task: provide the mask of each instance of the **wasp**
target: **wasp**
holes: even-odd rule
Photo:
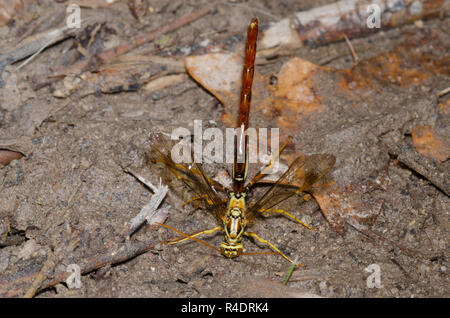
[[[267,166],[246,183],[248,166],[248,136],[244,133],[248,128],[255,60],[258,29],[258,21],[255,17],[250,23],[248,29],[242,78],[242,88],[240,98],[237,132],[234,142],[234,159],[232,175],[232,189],[229,189],[205,174],[200,164],[196,163],[191,164],[175,163],[170,157],[153,144],[149,158],[153,162],[163,163],[175,176],[186,184],[196,195],[196,196],[184,204],[197,200],[203,200],[218,222],[218,226],[189,235],[164,224],[161,225],[174,231],[184,237],[166,243],[174,244],[189,240],[195,240],[212,248],[228,258],[234,258],[244,254],[243,237],[251,237],[264,244],[268,245],[275,253],[279,254],[292,263],[291,259],[270,242],[260,237],[255,232],[247,231],[257,216],[268,212],[282,214],[310,229],[315,230],[285,210],[273,208],[279,203],[296,194],[301,194],[303,198],[307,195],[303,192],[310,188],[331,170],[335,162],[335,156],[327,154],[317,154],[297,157],[279,179],[271,184],[268,190],[255,202],[248,202],[249,195],[255,187],[270,172],[271,165]],[[225,238],[218,249],[196,237],[218,231],[223,232]],[[284,143],[277,155],[281,153],[288,143]],[[295,185],[291,184],[295,180]]]

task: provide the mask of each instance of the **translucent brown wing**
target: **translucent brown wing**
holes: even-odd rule
[[[277,181],[256,203],[250,205],[246,213],[246,217],[250,220],[258,213],[271,208],[295,194],[305,191],[329,172],[334,165],[335,161],[335,157],[333,155],[323,154],[313,154],[315,155],[297,157],[293,162],[288,169]]]
[[[220,220],[224,217],[226,210],[226,201],[219,196],[219,192],[224,195],[225,188],[221,185],[206,176],[200,165],[195,163],[191,164],[175,163],[170,156],[165,154],[153,145],[151,148],[151,152],[147,154],[147,159],[153,163],[159,162],[164,164],[176,177],[182,181],[199,197],[203,197],[205,202],[209,205],[216,214],[216,215]]]

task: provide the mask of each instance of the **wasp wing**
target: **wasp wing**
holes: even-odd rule
[[[226,201],[220,198],[219,193],[221,191],[223,195],[226,189],[222,185],[206,176],[200,165],[195,163],[190,165],[182,163],[175,163],[170,156],[165,154],[155,146],[151,145],[151,152],[146,155],[149,162],[156,163],[162,163],[179,179],[184,183],[199,197],[204,198],[206,203],[211,206],[219,219],[224,217],[226,210]]]
[[[330,171],[334,165],[335,161],[335,157],[333,155],[323,154],[315,154],[313,155],[297,157],[289,167],[277,181],[262,196],[256,203],[250,205],[246,213],[246,217],[250,220],[254,218],[257,214],[269,209],[292,196],[293,195],[307,190]]]

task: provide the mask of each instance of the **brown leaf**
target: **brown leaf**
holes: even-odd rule
[[[217,98],[224,106],[224,112],[221,120],[228,125],[234,127],[237,115],[242,78],[243,59],[238,55],[231,53],[214,53],[203,55],[186,57],[185,64],[187,70],[192,77]],[[265,90],[264,85],[264,77],[255,69],[252,96],[252,104],[255,105],[261,104],[264,99]]]
[[[161,90],[166,88],[180,83],[187,78],[187,74],[177,74],[173,75],[169,75],[157,78],[153,80],[146,84],[145,83],[144,89],[148,91],[156,91]]]
[[[414,146],[418,152],[425,156],[438,160],[442,162],[446,160],[450,157],[450,146],[448,140],[441,136],[437,134],[434,130],[432,126],[426,125],[415,125],[412,130],[412,141]]]
[[[255,69],[252,96],[252,104],[255,109],[252,112],[252,117],[263,116],[265,122],[270,121],[269,126],[292,127],[298,126],[298,117],[307,116],[321,109],[320,97],[316,96],[313,84],[309,77],[314,73],[325,68],[316,65],[300,58],[293,58],[287,62],[276,76],[278,80],[277,84],[270,85],[272,75],[263,76]],[[223,123],[234,127],[234,123],[237,116],[241,86],[242,58],[235,54],[229,53],[214,53],[205,55],[186,57],[185,62],[186,68],[191,76],[215,96],[224,106]]]
[[[31,153],[32,147],[30,138],[26,137],[20,137],[22,138],[10,139],[6,139],[0,138],[0,166],[9,164],[12,160],[19,159]]]
[[[4,165],[3,166],[8,164],[13,160],[22,158],[23,156],[21,153],[3,149],[0,149],[0,165]]]
[[[2,0],[0,3],[0,27],[1,27],[9,23],[13,18],[16,12],[17,11],[23,8],[23,4],[22,0]]]
[[[315,92],[314,84],[312,79],[313,75],[321,71],[325,71],[329,70],[321,67],[301,58],[295,57],[286,62],[276,76],[277,80],[277,84],[272,86],[268,86],[270,93],[269,97],[260,106],[260,110],[265,113],[270,114],[276,119],[278,127],[295,128],[298,124],[298,119],[303,118],[323,109],[320,97]]]
[[[28,156],[32,151],[32,143],[30,138],[28,137],[22,136],[24,137],[8,139],[0,138],[0,149],[10,150],[11,151],[20,153],[26,156]]]
[[[288,60],[277,74],[262,76],[256,66],[252,94],[251,121],[256,122],[261,121],[268,127],[288,128],[291,135],[299,132],[322,120],[321,113],[335,111],[335,97],[342,98],[342,103],[354,106],[357,117],[359,108],[363,118],[365,110],[360,105],[369,105],[375,97],[373,91],[380,91],[387,87],[395,86],[401,88],[420,84],[432,74],[436,73],[449,74],[448,59],[434,54],[415,51],[416,46],[434,42],[435,38],[419,38],[407,38],[405,42],[394,49],[359,63],[350,69],[342,70],[319,66],[297,57]],[[218,98],[224,106],[222,121],[227,125],[234,127],[234,121],[237,116],[241,86],[242,58],[234,53],[213,53],[204,55],[187,57],[184,63],[190,75],[206,89]]]
[[[340,234],[344,234],[344,224],[348,223],[358,229],[366,229],[374,224],[381,208],[382,202],[378,201],[374,202],[367,201],[364,196],[387,182],[383,175],[380,175],[376,181],[367,180],[357,183],[353,183],[346,187],[340,186],[334,183],[326,187],[319,188],[312,191],[312,194],[318,203],[326,220],[333,229]]]

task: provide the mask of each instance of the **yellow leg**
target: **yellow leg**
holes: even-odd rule
[[[209,204],[208,200],[207,195],[200,195],[202,196],[197,196],[188,200],[187,201],[183,203],[182,208],[183,208],[188,204],[191,202],[195,201],[196,200],[203,199],[207,200],[207,201]]]
[[[223,228],[219,226],[208,230],[206,230],[190,235],[184,234],[184,233],[182,234],[186,236],[183,238],[167,242],[169,245],[180,243],[187,240],[194,238],[197,236],[204,234],[210,234],[222,229]]]
[[[299,263],[295,263],[287,256],[283,253],[271,243],[259,237],[256,233],[252,232],[244,232],[243,235],[257,239],[261,243],[269,245],[271,248],[282,256],[287,260],[292,263],[293,263],[298,266],[303,266],[303,265]]]
[[[267,209],[265,210],[261,210],[259,211],[260,213],[271,212],[284,214],[286,215],[297,222],[309,229],[315,231],[317,231],[318,230],[306,224],[300,220],[289,213],[281,209]]]

